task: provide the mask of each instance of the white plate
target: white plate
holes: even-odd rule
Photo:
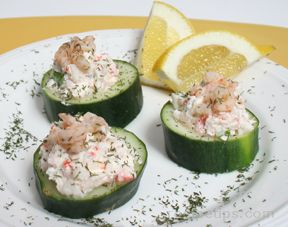
[[[261,122],[260,139],[260,150],[251,167],[242,173],[238,171],[218,175],[196,174],[176,165],[166,156],[159,113],[162,106],[169,98],[168,93],[152,88],[143,86],[144,98],[144,106],[141,112],[134,121],[126,127],[135,133],[146,143],[149,154],[148,161],[138,192],[130,201],[118,209],[96,216],[90,220],[72,220],[55,215],[44,210],[36,191],[32,167],[32,154],[41,141],[33,142],[32,138],[22,144],[27,149],[19,148],[12,152],[18,156],[13,159],[3,152],[3,146],[6,140],[1,139],[0,156],[0,222],[6,226],[12,225],[21,226],[72,226],[84,223],[92,225],[101,221],[118,226],[146,226],[157,225],[156,220],[157,215],[163,217],[165,212],[171,220],[180,217],[179,213],[186,214],[185,208],[195,192],[200,194],[199,198],[204,198],[203,207],[197,206],[186,222],[182,222],[178,226],[191,226],[191,222],[197,226],[241,226],[251,224],[283,225],[287,224],[288,178],[287,179],[288,155],[286,150],[288,130],[288,84],[287,69],[267,59],[262,59],[244,72],[236,79],[240,81],[249,108],[257,115]],[[0,56],[0,118],[1,126],[0,137],[4,138],[7,133],[13,134],[15,139],[20,137],[16,135],[20,129],[11,129],[13,118],[23,118],[23,129],[34,135],[39,139],[43,139],[49,131],[49,123],[43,111],[43,104],[41,98],[36,95],[39,90],[39,82],[43,73],[51,67],[53,55],[60,44],[69,39],[73,35],[67,35],[38,42],[15,50]],[[134,59],[139,39],[143,33],[138,30],[108,30],[78,34],[82,36],[91,34],[96,36],[97,52],[108,52],[112,57],[130,61]],[[177,205],[179,209],[176,215]]]

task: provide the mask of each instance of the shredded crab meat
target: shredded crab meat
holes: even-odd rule
[[[101,141],[106,137],[107,131],[109,128],[107,122],[103,118],[88,112],[82,117],[81,122],[74,117],[70,115],[64,113],[60,113],[59,116],[62,121],[58,125],[52,124],[50,132],[48,137],[47,137],[45,145],[46,145],[48,150],[53,146],[57,144],[66,149],[68,153],[76,154],[77,153],[84,149],[86,138],[88,134],[92,134],[97,140]]]

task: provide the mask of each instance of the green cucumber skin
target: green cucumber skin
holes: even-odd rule
[[[123,185],[115,187],[115,190],[109,194],[106,194],[100,197],[80,200],[76,200],[70,197],[62,195],[57,194],[49,193],[49,190],[45,190],[45,184],[51,184],[55,185],[54,182],[50,181],[47,176],[40,168],[38,164],[40,157],[39,151],[40,145],[34,154],[33,161],[33,169],[35,177],[36,187],[41,199],[44,208],[50,212],[74,219],[79,218],[83,218],[90,217],[97,214],[117,208],[129,201],[136,193],[138,189],[140,181],[146,166],[147,156],[147,150],[146,155],[144,162],[140,171],[138,174],[137,178]],[[142,146],[146,148],[145,144],[141,142]]]
[[[254,159],[259,149],[258,134],[258,125],[250,132],[237,139],[225,141],[217,140],[213,141],[193,140],[178,134],[165,125],[161,114],[165,143],[166,152],[171,159],[178,164],[183,167],[196,172],[215,173],[219,173],[228,172],[249,166]],[[164,105],[163,109],[167,105],[172,105],[169,102]]]
[[[143,98],[142,89],[139,76],[138,74],[137,78],[131,86],[126,90],[120,94],[111,98],[101,101],[93,103],[85,104],[76,104],[66,105],[60,102],[49,97],[44,89],[42,83],[43,98],[45,111],[49,121],[52,122],[59,120],[58,113],[69,113],[73,115],[78,113],[82,113],[91,112],[104,118],[110,126],[120,127],[124,127],[132,121],[140,112],[142,108],[143,104]],[[124,61],[115,60],[115,62],[122,62]]]
[[[58,214],[66,217],[73,218],[83,218],[90,217],[97,214],[117,208],[129,201],[136,193],[138,189],[139,185],[143,172],[134,180],[114,191],[112,196],[110,195],[98,198],[92,199],[88,201],[82,200],[75,200],[63,197],[62,199],[56,198],[45,193],[44,185],[39,176],[42,174],[39,169],[34,168],[34,173],[36,177],[36,187],[41,199],[44,208],[50,212]]]

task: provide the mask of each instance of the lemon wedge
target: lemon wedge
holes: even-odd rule
[[[155,62],[168,47],[180,40],[192,34],[194,30],[189,20],[178,10],[172,6],[168,4],[158,1],[154,1],[149,17],[146,24],[136,59],[136,64],[140,73],[142,82],[149,85],[160,87],[164,86],[163,82],[161,82],[156,74],[152,72],[152,68]]]
[[[274,47],[270,45],[261,46],[257,46],[253,44],[245,38],[237,34],[225,31],[210,31],[208,32],[200,33],[184,38],[167,49],[157,60],[153,68],[153,72],[157,74],[163,82],[176,91],[187,91],[192,84],[199,83],[207,72],[215,72],[227,77],[234,76],[257,60],[273,51]]]

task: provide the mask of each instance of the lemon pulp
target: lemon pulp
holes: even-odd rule
[[[142,83],[158,87],[167,87],[152,70],[155,63],[160,56],[172,45],[178,41],[192,34],[194,30],[189,20],[178,10],[172,6],[163,2],[155,1],[153,4],[147,23],[145,27],[142,39],[139,46],[138,53],[136,59],[136,64],[138,68],[141,75],[141,79]]]
[[[153,16],[150,20],[146,30],[144,34],[144,47],[146,47],[142,49],[142,55],[141,72],[145,75],[147,75],[150,79],[155,80],[159,80],[158,76],[152,72],[152,68],[155,62],[163,53],[167,48],[178,40],[179,40],[179,36],[176,31],[172,28],[167,26],[167,24],[161,17]]]
[[[178,91],[187,91],[193,84],[201,82],[204,75],[208,72],[214,72],[222,75],[225,77],[231,77],[236,75],[248,66],[257,60],[273,51],[274,47],[270,45],[262,46],[256,46],[243,37],[233,33],[225,31],[211,31],[190,36],[179,41],[165,51],[157,60],[153,67],[153,72],[157,74],[159,78],[173,90]]]
[[[227,48],[223,46],[213,45],[208,45],[192,50],[181,59],[180,63],[177,67],[177,75],[179,79],[183,81],[180,90],[186,90],[193,84],[200,82],[205,74],[208,72],[215,72],[224,76],[225,77],[230,77],[240,72],[247,66],[247,62],[245,57],[241,54],[233,53]]]

